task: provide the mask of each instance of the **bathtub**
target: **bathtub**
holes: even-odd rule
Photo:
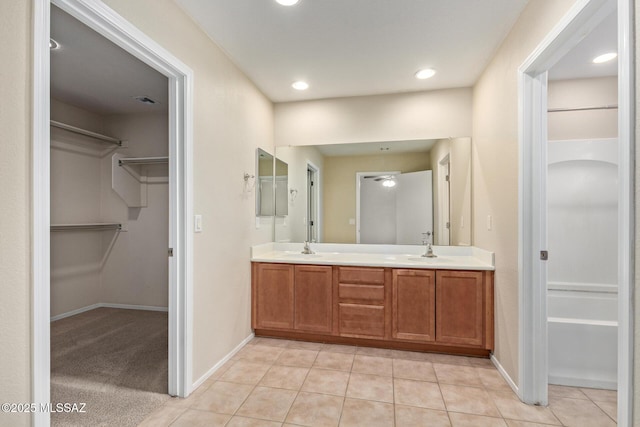
[[[564,283],[548,283],[548,332],[549,384],[611,389],[617,389],[617,293],[614,285],[603,285]]]

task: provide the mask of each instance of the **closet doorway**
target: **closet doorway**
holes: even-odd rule
[[[83,423],[102,424],[100,415],[121,425],[136,425],[139,417],[173,395],[186,397],[191,391],[191,233],[192,218],[191,147],[191,70],[102,3],[89,4],[75,0],[34,1],[34,94],[33,199],[34,221],[33,266],[34,288],[33,374],[34,402],[87,402]],[[50,425],[50,413],[34,413],[34,425]],[[71,421],[53,418],[54,424]]]

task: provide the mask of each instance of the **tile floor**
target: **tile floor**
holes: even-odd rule
[[[377,426],[530,427],[556,425],[561,426],[597,427],[616,426],[616,391],[550,386],[549,390],[550,404],[548,408],[522,404],[489,360],[455,356],[260,338],[255,338],[193,393],[188,399],[173,399],[143,421],[142,426],[217,426],[240,427],[329,426]]]

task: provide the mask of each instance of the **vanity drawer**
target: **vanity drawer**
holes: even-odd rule
[[[384,338],[385,332],[385,313],[384,306],[339,303],[339,332],[341,336],[345,336],[369,338]]]
[[[384,285],[372,285],[343,283],[339,283],[338,294],[340,300],[356,300],[359,302],[384,304],[385,290]]]
[[[357,284],[359,283],[372,284],[378,284],[383,285],[385,282],[384,268],[348,267],[338,267],[339,283]]]

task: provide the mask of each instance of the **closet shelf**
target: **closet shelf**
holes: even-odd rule
[[[52,120],[49,121],[51,126],[66,130],[75,133],[87,136],[106,142],[120,146],[122,146],[122,140],[80,128],[60,122]]]
[[[84,224],[51,224],[50,228],[51,232],[61,231],[84,230],[98,231],[109,230],[113,230],[122,231],[122,223],[86,223]]]
[[[168,159],[167,155],[162,157],[148,157],[126,158],[120,158],[118,162],[119,166],[127,165],[131,165],[138,164],[136,165],[145,164],[168,164]]]

